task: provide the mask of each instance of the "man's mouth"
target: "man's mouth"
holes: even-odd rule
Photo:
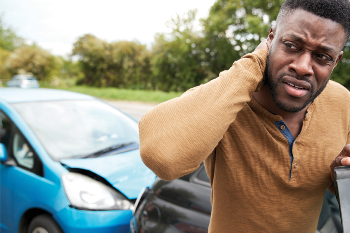
[[[287,84],[297,89],[303,89],[307,90],[308,89],[298,86],[297,86],[291,83],[286,82],[286,84]]]
[[[285,87],[285,89],[289,95],[294,97],[299,98],[303,97],[307,95],[309,89],[306,83],[305,84],[301,83],[302,84],[296,84],[296,82],[291,82],[286,80],[284,83]]]

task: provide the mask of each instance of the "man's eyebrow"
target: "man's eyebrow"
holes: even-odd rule
[[[300,41],[300,42],[305,43],[305,39],[294,34],[287,34],[287,36],[288,36],[295,40]]]
[[[320,46],[321,49],[329,52],[335,53],[337,52],[333,49],[329,47],[325,46]]]
[[[294,34],[287,34],[288,37],[290,37],[295,40],[300,42],[305,43],[305,39],[301,37]],[[326,46],[320,45],[322,46],[319,46],[320,49],[326,51],[334,53],[336,53],[336,52],[333,48]]]

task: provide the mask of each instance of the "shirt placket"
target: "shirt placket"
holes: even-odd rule
[[[289,180],[291,180],[291,177],[293,162],[294,159],[292,149],[293,149],[293,145],[295,140],[293,136],[287,126],[283,120],[281,121],[275,121],[275,124],[284,137],[286,138],[289,144],[289,148],[290,164],[289,176]],[[296,164],[295,166],[297,166]]]

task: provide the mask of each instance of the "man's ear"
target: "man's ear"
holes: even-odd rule
[[[343,56],[343,52],[342,50],[336,60],[335,66],[333,67],[335,68],[342,57]]]
[[[276,27],[275,26],[271,27],[271,28],[269,32],[269,34],[267,38],[267,41],[270,43],[273,41],[276,30]]]
[[[269,49],[274,38],[275,33],[276,29],[275,31],[275,26],[273,26],[270,30],[268,35],[266,43],[268,47]]]

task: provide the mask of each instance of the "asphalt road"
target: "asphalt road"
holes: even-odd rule
[[[107,102],[116,107],[127,113],[133,117],[138,120],[140,120],[143,115],[148,111],[155,107],[157,104],[146,103],[129,101],[107,101]]]

